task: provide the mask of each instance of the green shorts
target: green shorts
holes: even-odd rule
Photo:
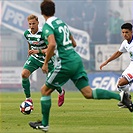
[[[71,62],[66,63],[61,65],[57,65],[48,75],[46,81],[46,86],[50,88],[54,89],[58,88],[62,86],[70,79],[72,80],[76,87],[80,90],[85,87],[89,85],[88,80],[88,78],[87,73],[86,73],[84,68],[83,65],[82,61],[78,61],[80,62],[76,62],[75,64]]]
[[[39,68],[42,68],[43,64],[44,63],[40,61],[31,56],[30,56],[26,62],[25,63],[23,67],[23,68],[28,70],[32,73]],[[54,67],[54,63],[50,60],[52,62],[49,62],[48,66],[49,72],[52,71]]]

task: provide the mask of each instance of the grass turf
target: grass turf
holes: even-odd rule
[[[64,105],[62,107],[58,107],[57,104],[57,94],[55,91],[52,95],[52,105],[50,117],[50,124],[49,133],[133,133],[133,113],[130,113],[128,109],[119,109],[117,105],[118,101],[114,100],[87,100],[79,93],[81,92],[66,92]],[[19,110],[20,103],[25,99],[24,96],[23,92],[18,92],[20,93],[15,92],[9,93],[2,92],[0,95],[0,133],[41,133],[42,131],[37,130],[33,130],[33,129],[29,127],[28,122],[31,121],[41,120],[40,99],[41,94],[38,92],[32,92],[32,96],[34,104],[34,111],[29,115],[23,115]]]

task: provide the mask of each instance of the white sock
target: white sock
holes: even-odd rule
[[[26,98],[26,100],[30,100],[32,98],[30,97],[28,98]]]

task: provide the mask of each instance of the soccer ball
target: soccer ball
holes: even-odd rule
[[[29,101],[25,101],[21,103],[20,108],[21,113],[23,113],[25,115],[29,115],[33,110],[33,104]]]

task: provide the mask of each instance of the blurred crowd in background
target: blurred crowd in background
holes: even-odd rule
[[[76,1],[67,2],[63,2],[63,6],[60,2],[57,1],[57,7],[59,7],[58,10],[57,15],[59,16],[69,24],[69,25],[74,27],[78,29],[84,30],[88,32],[91,38],[91,42],[97,44],[97,43],[100,44],[120,43],[121,39],[121,31],[120,27],[124,22],[124,20],[121,15],[119,11],[111,9],[109,5],[110,2],[105,0],[100,1],[94,0],[83,0],[85,1],[80,1],[74,2]]]
[[[132,22],[132,14],[133,7],[132,9],[133,4],[132,0],[128,1],[129,0],[119,0],[115,1],[109,0],[104,0],[100,1],[94,0],[73,0],[69,1],[65,0],[55,0],[56,6],[56,16],[57,16],[66,22],[68,25],[77,29],[86,31],[89,34],[90,38],[90,42],[89,44],[91,57],[90,61],[84,61],[87,69],[90,71],[94,71],[95,70],[95,66],[94,59],[95,61],[94,52],[94,46],[98,44],[120,44],[122,40],[120,26],[125,22]],[[1,25],[1,38],[2,44],[2,48],[3,58],[1,58],[2,62],[3,65],[7,65],[14,64],[13,61],[17,61],[15,65],[19,65],[18,66],[22,65],[26,58],[27,54],[27,45],[23,35],[13,31],[12,29],[5,26]],[[18,6],[29,10],[34,13],[36,11],[39,15],[40,13],[40,4],[41,0],[24,0],[24,2],[18,0],[17,1],[13,0],[7,1],[9,0],[5,1],[1,1],[1,11],[2,13],[4,3],[7,2],[12,4],[17,7]],[[15,60],[10,60],[10,58],[6,59],[5,58],[6,54],[4,53],[13,54],[15,51],[17,51],[17,56]],[[12,43],[16,43],[16,45],[12,45],[12,47],[7,44],[11,43],[9,40],[16,40]],[[128,16],[130,17],[125,20],[124,15],[127,16],[126,14],[130,15]],[[8,48],[9,47],[11,48],[7,50],[6,51],[5,44],[6,44]],[[25,29],[27,29],[27,22],[25,22]],[[9,39],[8,41],[7,38],[9,38]],[[7,56],[11,57],[10,55]]]

